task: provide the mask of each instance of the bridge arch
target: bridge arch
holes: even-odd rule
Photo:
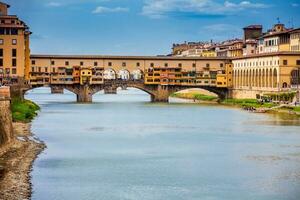
[[[117,77],[118,75],[118,79],[125,80],[129,80],[130,78],[130,72],[126,69],[122,69],[118,72]]]
[[[133,71],[131,75],[131,78],[134,80],[139,80],[143,78],[144,76],[144,74],[142,70],[141,69],[137,69]]]
[[[105,70],[104,69],[103,76],[105,80],[112,80],[116,79],[117,75],[116,71],[114,69],[110,68]]]

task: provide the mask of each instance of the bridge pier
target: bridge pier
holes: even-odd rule
[[[51,94],[63,94],[64,93],[64,89],[60,87],[58,87],[52,86],[51,89]]]
[[[87,85],[83,86],[80,86],[77,94],[77,102],[80,103],[87,103],[92,102],[92,93],[89,86]]]
[[[158,85],[157,88],[157,92],[156,90],[155,94],[151,95],[151,102],[168,102],[169,100],[169,96],[173,93],[173,89],[171,88],[170,87],[170,86]]]

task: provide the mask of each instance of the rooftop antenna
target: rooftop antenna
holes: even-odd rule
[[[281,18],[277,17],[277,23],[280,24],[280,19]]]

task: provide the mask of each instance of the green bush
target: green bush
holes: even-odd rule
[[[15,98],[16,99],[12,99],[11,108],[13,121],[20,122],[28,122],[32,120],[37,114],[37,112],[40,108],[38,105],[28,100],[23,100]]]
[[[221,103],[231,105],[235,105],[243,107],[248,107],[261,108],[259,107],[266,108],[270,108],[275,106],[277,104],[271,103],[263,103],[259,102],[255,99],[226,99]]]

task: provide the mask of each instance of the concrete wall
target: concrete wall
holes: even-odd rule
[[[231,90],[231,98],[238,99],[256,99],[256,95],[258,94],[263,95],[264,92],[256,90],[250,90],[238,89],[235,89]]]

